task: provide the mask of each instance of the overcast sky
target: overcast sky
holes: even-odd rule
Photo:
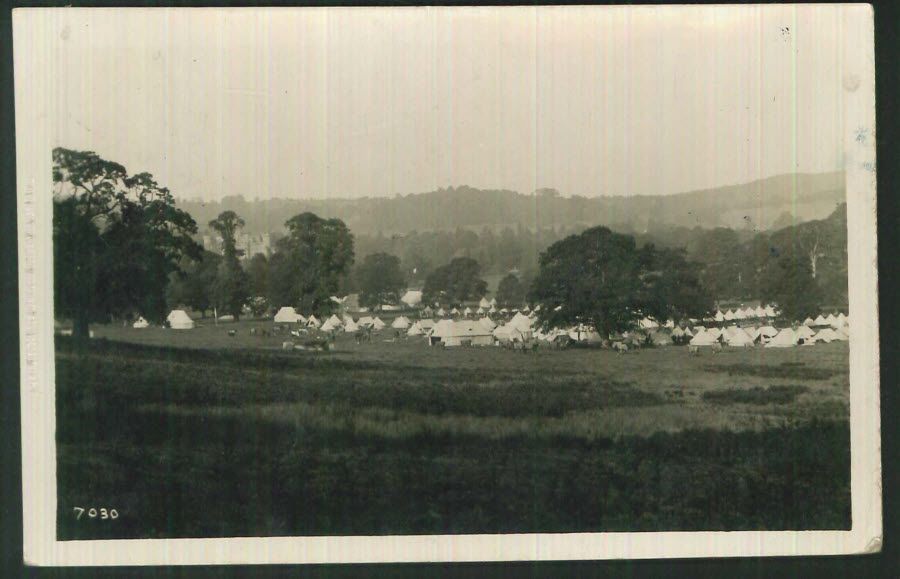
[[[843,167],[841,15],[837,6],[706,7],[655,8],[282,10],[59,10],[52,33],[59,48],[55,74],[58,108],[55,143],[68,148],[93,150],[135,172],[150,171],[179,197],[214,199],[238,193],[248,198],[391,196],[462,185],[530,192],[542,186],[585,196],[671,193],[750,181],[779,173],[835,171]]]

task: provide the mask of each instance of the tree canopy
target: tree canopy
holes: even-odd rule
[[[244,226],[244,221],[234,211],[224,211],[217,218],[209,222],[209,226],[220,234],[222,239],[223,257],[217,271],[215,286],[215,305],[238,320],[249,297],[249,280],[240,263],[239,258],[243,252],[236,248],[236,231]]]
[[[592,324],[602,336],[627,330],[641,317],[648,316],[663,320],[669,317],[696,316],[707,314],[712,304],[697,275],[698,266],[687,261],[681,251],[657,251],[652,245],[638,250],[633,237],[615,233],[605,227],[595,227],[556,243],[540,256],[540,271],[532,283],[529,300],[540,304],[539,321],[544,326],[564,326],[577,323]]]
[[[487,282],[481,278],[481,268],[476,260],[466,257],[459,257],[451,260],[449,264],[437,268],[428,275],[423,290],[423,301],[430,303],[438,302],[444,305],[451,305],[478,298],[484,295],[487,290]]]
[[[360,305],[371,308],[381,304],[397,302],[406,284],[398,257],[385,253],[374,253],[366,256],[357,269],[356,276],[357,286],[359,290],[359,301]]]
[[[75,335],[87,336],[89,322],[103,320],[113,315],[128,315],[139,313],[154,321],[161,321],[166,315],[166,291],[171,274],[181,271],[179,265],[183,257],[199,258],[202,248],[190,237],[197,232],[196,224],[189,214],[177,208],[169,190],[159,185],[148,172],[130,176],[122,165],[102,159],[97,153],[57,148],[53,150],[54,208],[54,274],[57,291],[55,299],[56,313],[73,318]]]
[[[303,311],[321,313],[330,311],[333,307],[330,297],[339,291],[342,279],[348,272],[354,261],[354,238],[344,222],[338,219],[324,219],[307,212],[293,217],[285,223],[289,233],[278,241],[275,253],[270,261],[270,299],[272,307],[299,306]]]
[[[525,289],[518,276],[513,273],[508,273],[499,283],[496,297],[499,304],[503,307],[521,307],[525,298]]]

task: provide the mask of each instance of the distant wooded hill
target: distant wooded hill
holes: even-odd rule
[[[308,210],[322,217],[341,218],[356,235],[391,235],[430,231],[447,231],[462,228],[482,231],[489,228],[499,231],[506,227],[519,227],[537,230],[553,227],[580,228],[602,224],[623,232],[649,233],[674,227],[705,228],[726,227],[739,230],[758,231],[781,228],[792,223],[825,218],[845,199],[844,172],[817,174],[787,174],[743,184],[671,195],[587,198],[579,196],[563,197],[553,190],[540,190],[530,195],[507,190],[481,190],[466,186],[389,198],[333,199],[329,200],[283,199],[248,201],[238,196],[226,197],[221,202],[179,201],[178,205],[195,218],[201,230],[222,211],[233,210],[245,220],[247,233],[281,232],[287,219]]]

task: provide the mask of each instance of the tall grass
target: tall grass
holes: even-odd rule
[[[513,361],[486,367],[490,352],[464,352],[439,366],[441,353],[429,352],[428,368],[407,357],[363,360],[351,353],[320,356],[269,351],[208,351],[101,342],[80,345],[60,339],[57,355],[58,531],[59,539],[303,535],[849,528],[849,432],[845,405],[828,390],[809,390],[800,402],[783,401],[756,411],[752,400],[779,400],[785,393],[728,387],[725,373],[697,369],[673,398],[673,384],[633,383],[634,375],[608,366],[558,369],[560,358],[527,358],[532,368],[553,367],[554,371],[516,372]],[[112,525],[74,520],[74,506],[116,508],[120,516]],[[640,359],[645,377],[654,361]],[[805,384],[787,392],[796,396]]]

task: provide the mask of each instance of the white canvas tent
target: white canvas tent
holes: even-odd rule
[[[801,338],[805,341],[812,339],[816,332],[807,326],[800,326],[795,333],[797,338]]]
[[[755,340],[741,328],[736,328],[726,340],[728,345],[734,347],[743,347],[752,346]]]
[[[463,315],[467,317],[471,315],[473,313],[471,309],[472,308],[466,307],[464,311],[463,310]]]
[[[458,316],[460,315],[460,311],[456,308],[454,307],[450,312],[451,315],[454,316]]]
[[[807,327],[812,325],[815,323],[813,319],[808,317],[803,321],[802,326]]]
[[[734,319],[741,320],[746,319],[746,315],[743,310],[739,309],[736,309],[734,315]]]
[[[711,346],[716,343],[718,336],[715,336],[706,331],[699,331],[691,340],[689,345],[696,346]]]
[[[401,297],[400,301],[410,307],[414,307],[420,304],[422,300],[423,292],[416,290],[409,290]]]
[[[328,318],[322,325],[319,329],[323,331],[330,331],[335,330],[340,328],[342,326],[336,325],[333,323],[331,318]]]
[[[782,330],[774,337],[765,344],[765,347],[770,348],[777,348],[792,347],[797,344],[798,338],[792,328],[786,328]]]
[[[391,327],[395,329],[405,329],[409,328],[410,324],[409,319],[404,316],[400,316],[392,321]]]
[[[716,322],[721,322],[725,320],[724,314],[719,310],[720,311],[717,311],[714,318]]]
[[[643,329],[652,329],[660,327],[657,322],[646,317],[640,320],[640,327]]]
[[[837,319],[834,315],[835,314],[829,314],[825,319],[826,324],[832,326],[836,323]]]
[[[139,316],[137,320],[134,322],[133,327],[134,328],[140,329],[149,327],[149,323],[143,316]]]
[[[832,341],[839,339],[836,333],[833,329],[829,328],[822,328],[816,335],[811,338],[810,342],[815,343],[820,342],[829,343]]]
[[[371,326],[374,320],[374,318],[370,316],[365,316],[360,318],[357,322],[357,324],[361,327],[367,327]]]
[[[274,318],[274,322],[279,323],[296,323],[298,320],[298,315],[293,307],[286,306],[279,309]]]
[[[167,317],[167,321],[172,329],[190,329],[194,328],[194,321],[182,310],[173,310]]]
[[[729,309],[723,316],[725,321],[730,321],[734,320],[734,315],[733,311]]]
[[[407,336],[415,336],[422,335],[424,332],[419,322],[417,321],[412,324],[409,328],[407,332]]]
[[[329,317],[327,321],[330,322],[333,327],[338,328],[342,326],[343,322],[338,316],[333,314],[331,317]]]
[[[313,315],[310,315],[305,324],[309,327],[318,328],[322,325],[320,321]]]
[[[371,327],[376,330],[380,330],[386,327],[386,325],[380,318],[376,317],[375,317],[371,323]]]
[[[440,307],[436,313],[438,317],[444,317],[446,314],[445,310],[441,307],[441,309]]]
[[[757,317],[756,313],[754,309],[750,307],[748,307],[744,312],[746,318],[752,318]]]
[[[776,313],[774,309],[771,305],[769,305],[765,307],[764,312],[766,317],[776,317]]]
[[[344,327],[344,331],[347,332],[354,332],[359,330],[359,328],[358,324],[354,322],[351,317],[351,319],[350,320],[345,322]]]
[[[814,320],[813,325],[819,326],[823,326],[827,325],[827,321],[821,314]]]
[[[761,305],[757,306],[754,312],[756,317],[761,318],[766,316],[765,308],[764,310]]]
[[[490,331],[493,331],[498,325],[489,317],[482,317],[479,321],[484,327]]]
[[[484,297],[480,300],[479,304],[479,308],[482,308],[487,309],[491,307],[491,303]]]

